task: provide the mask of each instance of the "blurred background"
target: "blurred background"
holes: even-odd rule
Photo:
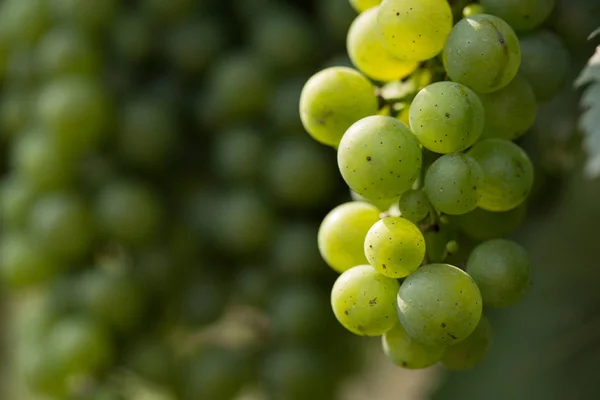
[[[10,400],[187,400],[536,399],[599,399],[600,387],[595,368],[600,361],[600,265],[597,254],[600,247],[600,181],[586,178],[581,170],[585,158],[578,129],[580,92],[573,89],[573,81],[595,49],[587,37],[600,23],[598,0],[559,0],[546,28],[556,33],[570,50],[570,78],[559,96],[540,106],[535,126],[520,143],[535,161],[537,176],[527,218],[514,236],[529,249],[534,267],[534,285],[526,299],[515,308],[490,314],[495,336],[493,348],[483,364],[471,372],[449,373],[438,366],[422,371],[405,371],[384,360],[378,339],[355,338],[337,324],[329,307],[329,292],[336,275],[321,259],[316,244],[317,227],[327,211],[351,197],[338,173],[335,152],[316,143],[304,132],[298,114],[299,95],[305,80],[322,67],[351,64],[345,52],[346,32],[356,13],[346,0],[0,0],[0,299],[0,398]],[[468,1],[449,1],[458,15]]]

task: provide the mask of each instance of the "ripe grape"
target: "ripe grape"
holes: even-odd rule
[[[474,367],[481,362],[488,352],[492,344],[492,327],[487,317],[482,315],[478,325],[474,332],[466,339],[461,342],[451,346],[446,349],[441,361],[444,366],[451,370],[466,370]]]
[[[427,171],[424,184],[424,189],[430,202],[437,210],[446,214],[455,215],[468,213],[476,208],[481,197],[485,183],[484,171],[477,161],[470,156],[465,154],[448,154],[441,157],[432,164]]]
[[[482,313],[482,301],[480,292],[476,284],[468,274],[456,267],[446,264],[431,264],[422,267],[406,278],[402,284],[398,293],[398,312],[400,321],[410,336],[425,345],[450,346],[467,338],[476,328]]]
[[[415,224],[404,218],[400,217],[390,217],[379,220],[371,227],[366,236],[364,244],[364,250],[369,263],[381,274],[393,278],[401,278],[407,276],[420,266],[425,256],[425,244],[423,236],[419,229]]]
[[[399,322],[395,324],[394,328],[382,335],[382,344],[384,352],[388,358],[395,364],[404,368],[411,369],[419,369],[428,367],[436,363],[441,360],[445,350],[445,346],[425,345],[419,342],[409,335]]]
[[[530,31],[540,26],[548,17],[554,8],[555,0],[481,0],[480,2],[486,12],[498,16],[504,20],[514,29],[519,32]]]
[[[481,208],[478,208],[468,213],[452,217],[451,220],[461,231],[469,237],[476,240],[486,240],[503,237],[509,234],[519,227],[525,218],[526,208],[524,204],[505,212],[498,212],[488,211]]]
[[[485,305],[491,307],[506,307],[514,304],[521,300],[530,286],[531,273],[530,268],[530,262],[526,251],[523,247],[512,241],[504,239],[494,239],[481,244],[473,250],[467,262],[467,271],[473,278],[480,288],[483,299]]]
[[[410,127],[424,147],[436,153],[449,153],[461,151],[471,146],[481,135],[484,125],[485,115],[483,106],[479,98],[472,90],[461,84],[450,82],[437,82],[426,87],[418,93],[410,107]]]
[[[463,19],[455,25],[446,42],[443,55],[445,67],[448,75],[453,81],[461,83],[478,93],[489,93],[503,88],[516,76],[521,60],[521,53],[518,38],[510,26],[500,18],[485,14],[478,14],[471,17]]]
[[[360,14],[355,20],[348,31],[347,44],[348,53],[353,64],[362,72],[367,76],[378,81],[389,81],[403,79],[412,73],[418,66],[417,61],[403,61],[389,54],[380,41],[379,34],[377,28],[377,12],[378,8],[374,7]]]
[[[512,142],[500,139],[487,139],[474,145],[467,154],[474,158],[480,165],[484,171],[485,181],[479,207],[489,211],[508,211],[520,205],[527,197],[533,185],[533,166],[527,154],[518,146]]]
[[[357,71],[346,67],[330,67],[315,74],[307,81],[302,91],[300,99],[300,114],[303,125],[306,130],[315,140],[333,147],[337,147],[346,130],[354,123],[362,118],[376,114],[378,105],[373,86],[364,76]]]
[[[571,57],[560,38],[551,32],[543,30],[529,34],[520,37],[520,42],[522,58],[520,69],[520,73],[527,79],[531,86],[538,102],[543,102],[549,100],[557,94],[564,87],[570,66],[570,61]]]
[[[429,213],[431,209],[431,205],[426,193],[422,190],[412,190],[412,189],[405,192],[401,197],[399,201],[399,208],[402,217],[407,219],[412,222],[416,223],[424,219]]]
[[[352,200],[356,201],[365,202],[375,206],[381,211],[386,211],[399,200],[398,198],[386,199],[382,199],[378,200],[368,199],[362,196],[351,190],[350,191],[350,195]]]
[[[364,197],[377,200],[399,197],[402,193],[411,188],[421,169],[421,150],[417,141],[411,131],[402,123],[395,118],[383,116],[372,116],[360,120],[350,127],[342,139],[338,152],[338,165],[343,178],[351,189]]]
[[[482,14],[484,13],[484,9],[480,4],[476,3],[472,3],[464,7],[463,11],[462,12],[462,17],[467,18],[477,14]]]
[[[341,274],[334,284],[331,294],[331,303],[335,316],[342,326],[354,334],[365,336],[379,336],[390,330],[395,324],[397,320],[395,307],[396,297],[400,286],[396,280],[380,274],[370,265],[361,265],[349,269]]]
[[[450,6],[446,0],[384,0],[378,10],[378,26],[382,43],[389,53],[400,59],[414,61],[423,61],[434,57],[442,50],[447,37],[452,29],[453,18]]]
[[[321,223],[318,234],[318,246],[322,257],[335,271],[341,273],[357,265],[366,264],[367,260],[364,251],[364,243],[367,232],[379,219],[380,211],[374,206],[365,202],[355,201],[340,205],[330,211]]]
[[[383,1],[381,0],[349,0],[352,6],[357,12],[361,13],[367,10],[377,6]]]
[[[536,113],[536,97],[530,84],[520,73],[505,87],[492,93],[484,94],[479,95],[485,111],[485,121],[482,138],[496,138],[510,140],[515,140],[524,134],[534,124]],[[523,62],[520,69],[523,70]]]

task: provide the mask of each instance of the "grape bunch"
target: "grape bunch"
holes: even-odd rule
[[[327,53],[315,51],[320,23],[335,37],[342,38],[354,15],[348,1],[316,2],[176,0],[2,0],[0,4],[0,278],[8,315],[2,315],[3,331],[12,351],[3,363],[8,371],[0,397],[9,399],[136,400],[324,399],[333,399],[344,379],[360,367],[360,357],[346,350],[355,342],[327,311],[328,291],[336,276],[324,266],[314,240],[322,216],[337,202],[344,183],[335,174],[334,157],[304,135],[296,108],[304,80],[339,47],[339,40],[326,41]]]
[[[354,67],[332,66],[313,75],[302,89],[299,111],[305,130],[317,141],[336,150],[339,170],[354,199],[336,207],[323,219],[317,237],[322,258],[339,274],[330,294],[333,313],[342,326],[358,336],[381,336],[383,351],[394,364],[411,369],[425,368],[440,362],[451,370],[470,369],[482,361],[492,342],[492,328],[483,310],[513,306],[523,298],[531,284],[531,264],[525,248],[506,237],[523,222],[529,196],[534,188],[534,165],[517,142],[534,124],[538,105],[554,97],[565,85],[570,58],[559,37],[542,27],[554,8],[554,0],[511,1],[485,0],[471,4],[441,0],[350,0],[358,14],[347,33],[346,49]]]

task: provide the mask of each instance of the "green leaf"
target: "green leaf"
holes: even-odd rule
[[[598,46],[594,55],[593,55],[574,84],[578,87],[587,86],[581,100],[581,105],[584,109],[578,124],[584,133],[583,145],[588,157],[585,167],[585,171],[588,176],[593,178],[600,176],[600,46]]]

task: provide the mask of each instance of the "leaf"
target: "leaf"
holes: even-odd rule
[[[600,176],[600,46],[598,46],[595,53],[591,58],[582,72],[575,82],[576,87],[587,86],[581,100],[580,104],[584,110],[579,121],[579,125],[584,133],[583,145],[588,157],[585,167],[585,171],[586,175],[592,178]]]

